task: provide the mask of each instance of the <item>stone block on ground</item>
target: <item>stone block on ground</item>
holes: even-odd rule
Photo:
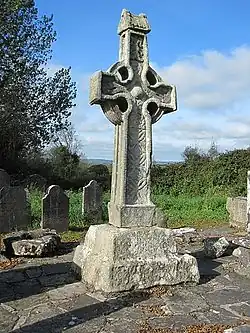
[[[123,291],[133,289],[142,289],[158,285],[172,285],[184,282],[199,282],[199,273],[196,258],[186,254],[182,256],[177,255],[176,250],[176,245],[170,229],[156,227],[144,228],[117,228],[111,225],[105,224],[91,226],[88,231],[85,238],[85,243],[77,247],[74,255],[73,264],[73,269],[77,272],[81,274],[83,280],[90,289],[98,290],[109,293]]]
[[[173,236],[180,242],[184,242],[191,243],[199,241],[203,240],[202,239],[201,235],[197,232],[195,228],[187,227],[180,227],[182,228],[177,228],[171,229],[172,231]]]
[[[239,247],[235,249],[232,254],[233,254],[233,256],[237,257],[242,264],[250,265],[250,249],[248,249],[243,247]]]
[[[244,230],[248,229],[247,228],[247,198],[245,197],[237,197],[233,198],[229,197],[230,198],[227,198],[226,208],[229,214],[229,220],[230,226]]]
[[[58,250],[60,243],[60,237],[54,230],[44,229],[38,229],[40,230],[26,231],[28,232],[22,231],[5,236],[3,240],[5,246],[5,250],[8,255],[27,256],[41,256],[54,254]]]
[[[244,247],[248,249],[250,249],[250,237],[239,237],[241,238],[236,238],[232,240],[232,243],[239,246]]]
[[[45,228],[54,229],[58,232],[63,232],[68,230],[69,224],[69,199],[59,185],[53,185],[48,188],[46,195],[42,199],[42,210],[41,229]]]
[[[89,221],[91,223],[95,224],[102,223],[102,190],[97,181],[93,180],[91,180],[87,186],[83,187],[82,208],[82,213]]]
[[[226,253],[230,246],[230,244],[226,239],[225,237],[211,237],[204,239],[204,255],[207,257],[212,258],[216,258],[220,257]]]

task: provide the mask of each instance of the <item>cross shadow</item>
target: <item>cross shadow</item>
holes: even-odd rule
[[[198,251],[192,252],[191,255],[195,257],[197,261],[199,273],[200,273],[200,279],[199,283],[200,285],[205,284],[216,277],[221,275],[221,273],[218,269],[222,264],[223,262],[219,259],[221,258],[209,258],[205,256],[204,257],[204,253],[203,249]]]
[[[105,316],[118,311],[124,308],[134,306],[132,305],[137,304],[149,298],[150,294],[144,291],[134,291],[117,297],[106,301],[88,305],[71,310],[65,313],[60,314],[50,318],[44,319],[35,323],[26,326],[19,329],[14,330],[11,332],[18,333],[39,333],[62,332],[65,328],[65,327],[69,328],[69,322],[72,321],[72,317],[78,318],[74,324],[70,325],[70,328],[77,327],[78,325],[86,323],[86,322],[99,317]]]

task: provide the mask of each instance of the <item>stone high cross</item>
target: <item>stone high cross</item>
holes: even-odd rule
[[[110,67],[107,72],[98,72],[91,78],[90,95],[90,104],[99,104],[102,108],[105,115],[115,126],[115,144],[112,177],[111,199],[109,205],[109,223],[121,227],[144,227],[156,225],[155,207],[150,198],[150,171],[152,159],[152,124],[158,121],[163,115],[176,110],[176,91],[174,86],[165,84],[158,74],[149,66],[147,35],[150,31],[150,27],[144,13],[137,16],[132,14],[126,10],[123,10],[118,30],[120,37],[119,61]]]

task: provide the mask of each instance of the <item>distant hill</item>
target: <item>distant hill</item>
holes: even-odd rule
[[[87,162],[90,164],[95,164],[95,165],[99,164],[108,165],[112,164],[112,160],[100,159],[87,159]]]
[[[110,165],[112,164],[112,160],[102,159],[87,159],[87,162],[90,164],[99,164]],[[167,164],[176,163],[181,161],[158,161],[154,162],[154,163],[162,165]]]

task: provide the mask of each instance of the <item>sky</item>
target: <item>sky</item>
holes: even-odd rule
[[[146,13],[152,30],[148,36],[150,64],[167,83],[176,85],[177,91],[178,110],[161,118],[153,127],[153,159],[159,161],[176,161],[182,159],[182,152],[186,146],[197,146],[206,151],[214,141],[221,151],[250,147],[250,22],[249,18],[250,6],[249,0],[100,0],[35,0],[40,14],[53,15],[54,27],[57,33],[57,40],[53,46],[53,56],[48,67],[52,72],[62,67],[71,67],[72,78],[77,84],[78,93],[76,101],[77,105],[72,111],[71,120],[83,145],[83,153],[90,159],[95,158],[112,159],[113,153],[114,126],[107,120],[99,106],[90,106],[88,102],[89,77],[98,70],[106,70],[114,63],[118,61],[119,39],[117,29],[122,9],[125,8],[135,14]]]

